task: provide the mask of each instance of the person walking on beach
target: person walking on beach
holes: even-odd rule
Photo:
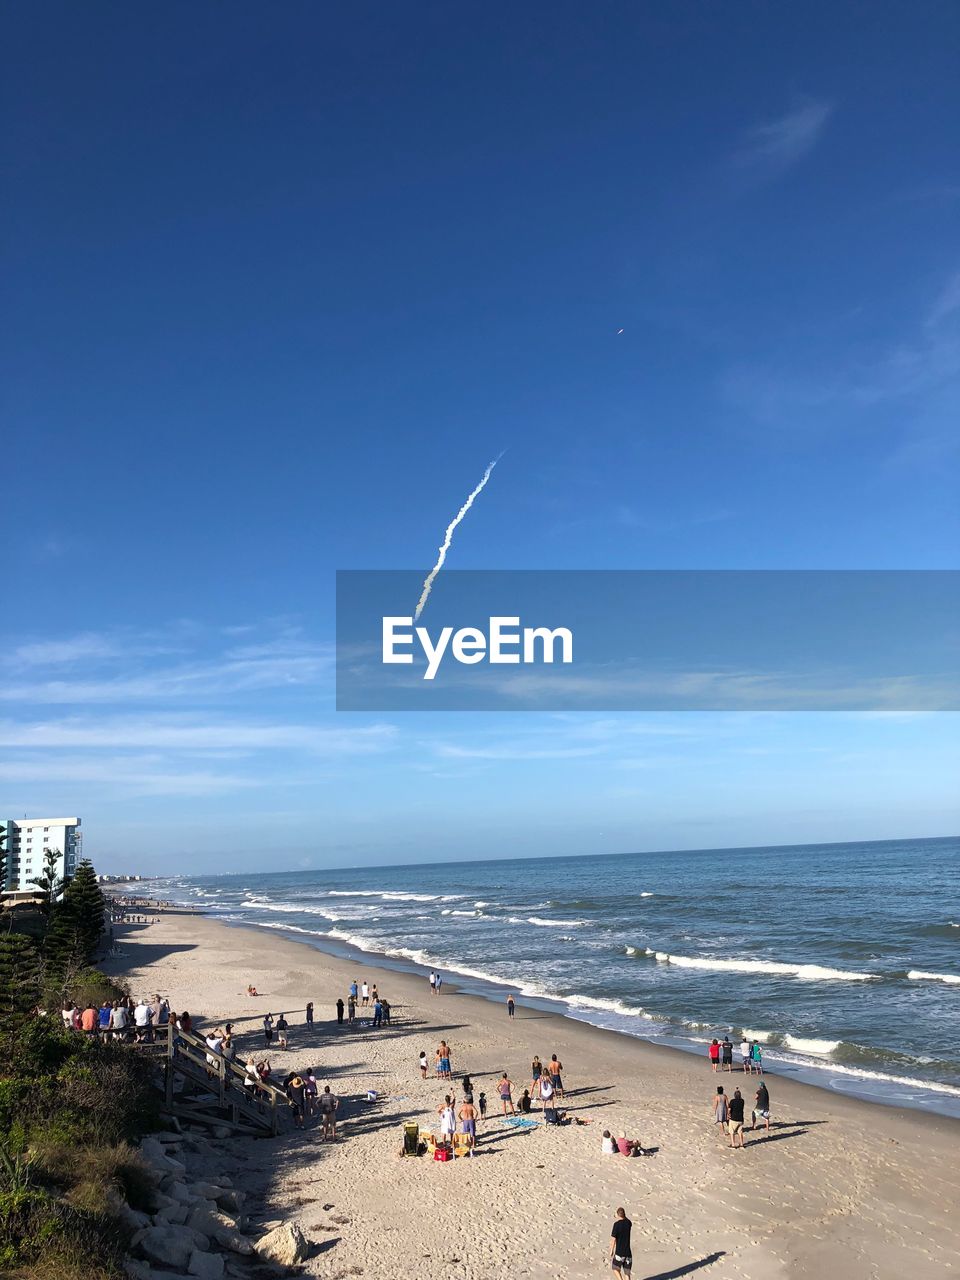
[[[418,1063],[422,1079],[427,1080],[428,1064],[428,1060],[426,1051],[420,1051]]]
[[[745,1102],[738,1087],[729,1102],[729,1114],[728,1127],[731,1149],[744,1148],[744,1116]],[[739,1143],[736,1141],[739,1136]]]
[[[554,1053],[548,1066],[548,1070],[556,1095],[558,1099],[563,1099],[564,1095],[564,1091],[561,1072],[563,1068],[557,1057],[556,1053]]]
[[[305,1021],[307,1026],[312,1026],[314,1023],[314,1005],[312,1001],[307,1003],[305,1013]]]
[[[725,1035],[721,1047],[721,1062],[723,1070],[732,1072],[733,1054],[733,1046],[728,1035]]]
[[[368,983],[365,980],[361,985],[361,1007],[367,1007],[369,1004],[370,995]]]
[[[274,1020],[272,1015],[269,1011],[265,1016],[262,1023],[263,1027],[265,1046],[267,1049],[271,1046],[273,1035],[273,1030]]]
[[[511,993],[507,998],[507,1007],[508,1017],[512,1019],[515,1015],[515,1001],[514,997]]]
[[[477,1114],[471,1100],[465,1100],[458,1113],[463,1134],[466,1136],[471,1158],[473,1156],[476,1143],[476,1122]]]
[[[752,1070],[762,1077],[763,1073],[762,1060],[762,1052],[758,1041],[754,1040],[751,1047],[751,1066]]]
[[[276,1029],[278,1037],[278,1047],[284,1050],[288,1048],[288,1040],[287,1038],[288,1024],[282,1011],[276,1023]]]
[[[438,971],[436,975],[435,986],[435,993],[438,997],[441,993],[442,981],[443,981],[442,976]]]
[[[728,1108],[728,1100],[725,1094],[723,1086],[717,1086],[716,1094],[713,1100],[713,1115],[715,1123],[720,1126],[721,1134],[725,1131],[729,1117]]]
[[[715,1037],[708,1048],[708,1053],[713,1072],[718,1073],[720,1062],[720,1044]]]
[[[356,1017],[356,996],[351,993],[348,997],[347,1007],[348,1021],[349,1024],[354,1024]]]
[[[336,1114],[339,1104],[339,1098],[331,1093],[330,1086],[326,1085],[323,1092],[319,1098],[319,1107],[322,1124],[322,1140],[326,1141],[329,1135],[329,1139],[336,1142]]]
[[[764,1120],[766,1132],[770,1131],[770,1100],[768,1088],[762,1080],[755,1094],[755,1103],[752,1113],[752,1129],[756,1131],[758,1120]]]
[[[431,970],[429,976],[429,982],[431,995],[436,995],[436,975],[435,971]]]
[[[508,1107],[511,1115],[515,1114],[515,1108],[512,1099],[512,1083],[504,1071],[497,1087],[502,1106],[504,1116],[508,1115]]]
[[[344,1019],[344,1002],[342,998],[338,998],[336,1003],[337,1019],[338,1025],[343,1025]],[[312,1005],[311,1008],[311,1016],[310,1020],[312,1023]]]
[[[616,1216],[611,1232],[610,1249],[611,1270],[619,1277],[630,1276],[632,1269],[631,1230],[632,1222],[627,1216],[623,1207],[617,1207]]]

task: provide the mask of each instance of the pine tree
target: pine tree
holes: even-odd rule
[[[40,908],[44,915],[49,916],[69,883],[57,873],[57,864],[59,855],[56,850],[44,849],[44,870],[38,878],[32,879],[29,883],[42,891],[43,899]]]
[[[21,934],[8,933],[0,936],[0,1024],[5,1024],[27,1014],[36,1007],[40,997],[41,977],[41,967],[39,953],[33,940]]]
[[[87,860],[83,860],[51,915],[45,946],[48,976],[54,979],[62,978],[69,972],[86,967],[94,960],[104,928],[105,904],[92,864]]]

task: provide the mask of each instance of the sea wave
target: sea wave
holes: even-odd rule
[[[349,917],[331,908],[313,907],[306,905],[297,905],[267,902],[255,900],[247,900],[237,905],[237,909],[250,910],[264,910],[286,914],[300,914],[317,915],[332,921],[339,921]]]
[[[800,1053],[819,1055],[829,1055],[839,1048],[841,1042],[834,1040],[803,1038],[785,1034],[783,1038],[784,1047]]]
[[[631,1017],[652,1017],[642,1007],[629,1005],[618,999],[611,999],[578,995],[553,996],[552,998],[560,1000],[574,1008],[597,1009]]]
[[[464,895],[452,894],[419,894],[402,891],[364,890],[345,891],[339,890],[327,890],[328,896],[345,897],[378,897],[385,901],[410,901],[415,902],[454,901],[460,899]]]
[[[868,981],[880,976],[869,973],[848,971],[812,964],[794,964],[752,959],[735,959],[682,956],[646,948],[646,954],[653,954],[659,962],[668,963],[676,967],[718,971],[724,972],[759,973],[790,976],[809,981],[832,980],[855,981]]]
[[[540,927],[583,927],[590,923],[584,920],[550,920],[535,916],[530,916],[526,918],[527,923]]]
[[[907,978],[911,980],[922,980],[937,981],[951,985],[960,985],[960,976],[912,969],[907,972]]]

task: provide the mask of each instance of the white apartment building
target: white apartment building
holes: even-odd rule
[[[6,883],[0,886],[3,891],[11,893],[37,892],[29,882],[43,873],[46,849],[58,854],[57,869],[59,876],[72,876],[80,859],[81,842],[80,819],[75,817],[0,819],[0,825],[6,828]]]

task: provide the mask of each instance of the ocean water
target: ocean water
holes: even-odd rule
[[[280,932],[341,955],[380,954],[394,967],[422,973],[434,965],[459,986],[503,1003],[509,988],[526,1001],[609,1029],[705,1054],[708,1040],[727,1031],[760,1039],[768,1068],[839,1092],[960,1116],[960,839],[948,839],[453,863],[433,865],[173,878],[152,886],[163,896],[200,906],[214,917]]]

